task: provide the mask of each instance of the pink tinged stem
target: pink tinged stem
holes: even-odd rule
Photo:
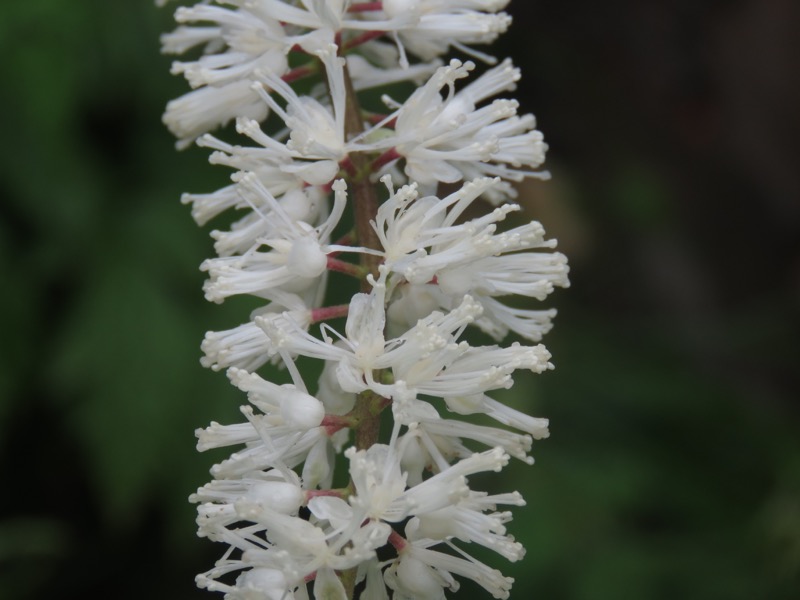
[[[392,531],[389,536],[388,541],[399,553],[403,551],[408,545],[408,541],[395,531]]]
[[[382,36],[387,32],[381,31],[368,31],[349,40],[347,42],[343,48],[344,51],[346,51],[377,38]]]
[[[357,12],[378,11],[383,9],[382,3],[380,0],[375,2],[364,2],[351,4],[349,8],[348,7],[348,12]]]
[[[355,277],[359,279],[363,279],[365,275],[363,267],[328,256],[327,259],[327,269],[333,271],[340,272]]]
[[[358,424],[357,420],[351,417],[347,417],[334,415],[326,415],[323,419],[320,426],[325,430],[326,435],[331,436],[343,429],[348,428],[352,428]]]
[[[332,188],[333,182],[336,180],[332,180],[332,181],[328,183],[321,186],[320,187],[322,191],[326,194],[330,194],[332,192]],[[303,187],[310,187],[310,184],[307,184],[307,185]]]
[[[300,79],[311,75],[315,73],[316,69],[308,66],[303,66],[292,69],[282,76],[281,78],[284,82],[289,83],[293,82]]]
[[[331,497],[344,498],[344,494],[342,490],[335,490],[307,490],[305,493],[306,498],[306,502],[311,499],[315,497]]]
[[[356,240],[353,232],[349,232],[337,240],[333,245],[342,246],[349,246],[354,244]],[[338,255],[341,251],[336,251],[329,253],[329,256],[334,256]]]
[[[371,170],[375,172],[387,164],[402,157],[395,148],[391,148],[385,152],[375,159],[371,165]]]
[[[346,172],[349,176],[354,177],[358,174],[355,166],[349,156],[345,158],[339,163],[339,167]]]
[[[387,118],[388,114],[370,114],[366,120],[370,123],[374,125],[383,122]],[[383,125],[385,127],[393,128],[396,122],[396,117]]]
[[[336,318],[347,316],[349,308],[349,304],[342,304],[344,305],[331,306],[312,309],[311,314],[311,319],[312,323],[316,323]]]

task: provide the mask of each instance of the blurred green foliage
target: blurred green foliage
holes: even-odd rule
[[[247,317],[242,304],[208,305],[202,300],[200,263],[212,246],[178,201],[181,191],[207,191],[223,185],[229,173],[207,166],[204,151],[177,152],[159,120],[164,103],[185,89],[167,74],[170,60],[158,54],[158,33],[170,29],[170,15],[146,1],[29,0],[0,3],[0,124],[4,138],[0,159],[0,274],[6,290],[0,297],[0,463],[6,476],[0,511],[0,599],[104,595],[119,598],[210,598],[193,588],[193,574],[208,567],[221,550],[194,537],[194,510],[184,499],[205,480],[214,457],[194,453],[193,430],[212,420],[231,422],[242,400],[222,374],[204,371],[197,362],[203,331],[234,326]],[[736,230],[703,226],[703,206],[689,209],[678,200],[692,183],[669,175],[683,168],[670,151],[641,150],[630,135],[616,137],[600,166],[593,160],[593,110],[614,98],[613,79],[599,77],[591,60],[584,63],[556,27],[563,15],[542,1],[541,38],[526,45],[524,26],[505,42],[535,89],[522,88],[523,104],[542,105],[545,133],[554,145],[556,182],[533,187],[533,214],[567,243],[573,266],[573,289],[551,298],[561,313],[547,341],[558,370],[540,377],[521,377],[505,399],[551,419],[552,438],[535,446],[536,466],[512,465],[496,488],[521,490],[529,503],[510,526],[529,551],[524,561],[510,567],[486,557],[517,580],[513,596],[554,600],[795,598],[800,588],[800,445],[795,378],[797,319],[789,280],[774,276],[755,293],[739,293],[734,257],[723,252]],[[769,220],[762,215],[762,231],[748,230],[751,250],[772,237]],[[609,106],[609,131],[623,128],[624,117]],[[653,123],[634,114],[626,127],[645,129]],[[587,86],[584,104],[577,103],[571,86]],[[714,170],[696,185],[714,190]],[[772,274],[788,268],[776,254]],[[724,201],[733,207],[740,198],[733,191]],[[653,132],[653,146],[666,142]]]

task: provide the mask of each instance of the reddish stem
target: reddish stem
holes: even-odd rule
[[[316,69],[312,67],[308,66],[303,66],[292,69],[282,76],[281,78],[284,82],[289,83],[293,82],[300,79],[311,75],[315,73]]]
[[[357,46],[382,36],[387,32],[383,31],[367,31],[347,41],[343,48],[344,52]]]
[[[318,497],[333,497],[344,498],[344,493],[340,490],[307,490],[305,493],[306,501],[310,500],[311,498]]]
[[[357,173],[356,167],[349,156],[346,156],[339,164],[340,168],[346,172],[350,177],[356,177]]]
[[[351,4],[349,8],[348,7],[348,12],[357,12],[378,11],[383,9],[382,2],[380,1],[375,1],[373,2],[364,2]]]
[[[353,231],[347,233],[337,240],[333,245],[344,246],[349,246],[355,244],[355,237]],[[335,251],[328,254],[330,256],[334,256],[338,255],[341,251]]]
[[[392,531],[389,536],[388,541],[399,553],[403,551],[408,545],[408,541],[395,531]]]
[[[384,114],[373,113],[366,116],[366,121],[374,125],[381,123],[386,119],[388,115]],[[396,122],[396,117],[385,123],[383,123],[382,127],[393,128]]]
[[[364,279],[364,268],[360,266],[328,256],[327,261],[327,269],[330,270],[343,273],[360,279]]]
[[[349,304],[342,304],[344,305],[331,306],[312,309],[311,314],[312,323],[316,323],[327,320],[347,316],[349,308]]]
[[[379,114],[375,113],[376,114],[369,114],[365,116],[365,120],[371,124],[375,125],[379,123],[385,119],[387,115],[383,114]]]
[[[394,147],[388,150],[375,159],[370,166],[371,171],[375,172],[387,164],[402,157],[401,156]]]
[[[320,186],[321,189],[326,195],[331,193],[332,191],[332,186],[335,180],[335,179],[325,184]],[[311,184],[307,184],[303,187],[311,187]]]

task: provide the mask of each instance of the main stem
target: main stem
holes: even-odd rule
[[[360,246],[380,251],[380,244],[376,233],[370,223],[377,216],[378,202],[374,186],[369,178],[370,158],[359,152],[349,155],[356,176],[351,180],[352,188],[351,194],[354,199],[355,221],[358,240]],[[346,93],[345,136],[348,140],[364,132],[361,110],[358,100],[347,66],[344,66],[344,82]],[[377,279],[380,256],[363,253],[361,257],[361,265]],[[361,285],[361,291],[367,293],[372,289],[366,278]]]
[[[377,214],[378,202],[375,188],[369,177],[370,158],[362,153],[354,153],[349,156],[356,174],[351,180],[356,230],[360,246],[380,251],[380,243],[377,235],[371,224]],[[359,424],[355,431],[355,442],[357,450],[366,449],[377,443],[379,434],[381,397],[369,390],[359,394],[354,413],[359,418]],[[344,66],[344,82],[346,93],[345,138],[350,139],[364,131],[361,109],[347,66]],[[380,256],[362,253],[360,260],[361,267],[377,279]],[[364,278],[361,284],[361,291],[368,294],[371,290],[371,284]]]
[[[371,225],[377,214],[378,201],[375,189],[369,177],[370,158],[362,153],[353,153],[349,157],[354,169],[355,176],[351,179],[351,196],[353,200],[356,232],[360,246],[376,250],[381,250],[378,237]],[[378,442],[380,427],[380,412],[384,405],[384,399],[370,390],[359,393],[352,415],[357,418],[358,425],[354,428],[355,444],[358,450],[368,449]],[[349,140],[364,131],[361,108],[346,64],[343,69],[346,94],[345,137]],[[339,574],[348,598],[354,598],[357,572],[357,568],[353,568]],[[360,266],[374,278],[378,277],[379,256],[361,253]],[[368,294],[371,290],[371,285],[365,277],[361,283],[361,292]]]

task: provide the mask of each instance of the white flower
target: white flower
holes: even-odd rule
[[[505,598],[513,580],[486,566],[460,550],[466,558],[460,558],[429,549],[435,544],[445,542],[452,547],[451,538],[480,543],[513,560],[519,559],[524,551],[522,547],[506,535],[504,524],[510,518],[507,513],[482,514],[487,511],[494,511],[497,504],[523,504],[521,497],[517,493],[491,496],[469,490],[465,483],[464,476],[491,469],[499,470],[509,458],[500,449],[496,448],[463,460],[406,492],[405,502],[414,507],[414,517],[404,526],[408,542],[398,549],[398,556],[384,573],[385,582],[395,593],[395,598],[444,598],[444,588],[455,592],[459,586],[451,572],[472,579],[499,598]],[[435,499],[438,495],[440,509]]]
[[[511,519],[511,512],[498,512],[486,513],[487,510],[495,511],[497,503],[510,504],[521,506],[525,504],[520,495],[516,493],[492,497],[485,493],[472,491],[466,498],[461,498],[456,502],[441,509],[413,517],[405,527],[405,533],[411,541],[424,539],[442,541],[454,538],[466,543],[477,543],[494,551],[511,561],[516,561],[522,558],[525,552],[523,546],[507,536],[504,524]]]
[[[326,253],[321,242],[313,230],[299,230],[290,231],[291,238],[264,240],[272,249],[268,252],[260,252],[254,251],[241,256],[223,257],[208,259],[201,265],[201,270],[209,272],[209,278],[203,286],[207,300],[220,303],[227,297],[240,294],[249,294],[268,298],[269,292],[274,289],[292,292],[301,292],[309,288],[327,269]]]
[[[207,332],[201,345],[205,356],[201,360],[201,364],[216,371],[230,367],[236,367],[249,371],[255,370],[270,360],[270,347],[269,340],[264,332],[252,319],[258,317],[262,319],[289,319],[306,329],[310,326],[312,312],[301,298],[295,294],[273,291],[272,297],[276,300],[253,312],[249,321],[229,330]]]
[[[396,336],[400,336],[420,320],[440,308],[449,304],[449,299],[439,288],[437,284],[424,284],[418,285],[402,282],[395,287],[394,295],[387,309],[387,331],[391,332]]]
[[[540,373],[553,367],[549,362],[550,355],[543,346],[526,347],[516,343],[507,348],[495,346],[471,347],[468,343],[456,341],[464,328],[480,314],[482,308],[467,295],[461,305],[446,314],[435,312],[423,319],[397,340],[396,347],[386,354],[384,361],[393,372],[395,383],[392,387],[395,392],[403,392],[399,388],[400,381],[409,392],[445,398],[473,393],[482,393],[492,389],[506,388],[512,385],[511,373],[518,369],[527,369]]]
[[[274,427],[246,407],[242,411],[250,422],[236,425],[223,425],[213,422],[206,429],[198,431],[198,450],[202,450],[239,444],[245,444],[246,448],[233,454],[227,459],[213,466],[211,472],[215,478],[236,478],[253,471],[274,468],[278,465],[284,465],[289,468],[302,464],[313,450],[321,444],[324,448],[330,441],[323,427],[319,427],[300,432],[290,427]],[[328,472],[320,471],[313,486],[327,480],[333,465],[329,465]]]
[[[351,447],[344,453],[350,462],[349,472],[355,488],[355,495],[350,499],[350,504],[367,518],[391,521],[399,521],[406,517],[410,508],[407,503],[398,503],[406,488],[406,479],[400,470],[399,457],[391,446],[377,444],[366,450],[357,451]]]
[[[271,249],[267,252],[259,252],[255,246],[241,256],[229,256],[207,259],[200,267],[210,275],[204,286],[206,297],[209,301],[221,302],[227,297],[239,294],[249,294],[269,298],[272,289],[295,293],[304,291],[314,285],[327,270],[327,254],[334,248],[327,243],[344,210],[346,199],[344,187],[340,185],[337,190],[332,213],[324,223],[315,229],[305,222],[292,219],[255,175],[246,172],[238,182],[259,195],[270,205],[272,218],[277,221],[272,236],[258,241]]]
[[[220,569],[215,569],[196,578],[197,586],[212,591],[224,592],[226,600],[300,600],[307,597],[305,593],[305,583],[302,584],[302,595],[299,589],[297,597],[290,589],[285,577],[281,570],[276,568],[256,567],[243,572],[237,577],[235,585],[231,586],[217,581],[213,577],[221,576]],[[230,561],[234,564],[227,564],[225,572],[241,568],[238,561]]]
[[[490,70],[462,90],[455,92],[454,85],[457,80],[467,77],[475,64],[452,60],[449,65],[439,69],[424,86],[415,91],[398,110],[395,127],[395,137],[390,139],[396,153],[406,159],[405,173],[430,191],[439,182],[452,182],[484,176],[499,176],[505,180],[520,181],[525,177],[546,177],[545,173],[533,171],[543,163],[547,147],[540,132],[535,129],[535,121],[532,115],[517,116],[518,102],[511,100],[495,100],[491,104],[478,108],[478,104],[497,93],[514,88],[520,72],[507,60]],[[443,99],[441,92],[446,86],[449,94]],[[509,187],[495,192],[509,192]]]
[[[468,343],[457,341],[464,328],[482,313],[481,306],[468,296],[454,309],[447,313],[433,312],[401,336],[387,341],[383,337],[385,314],[383,306],[384,284],[377,282],[372,294],[358,294],[352,299],[346,326],[346,337],[341,337],[343,344],[337,347],[327,333],[321,341],[291,322],[269,323],[258,321],[269,337],[275,352],[282,350],[303,356],[337,362],[337,378],[342,389],[351,392],[360,392],[369,389],[387,397],[409,397],[418,394],[427,394],[444,398],[482,393],[489,390],[510,387],[513,382],[510,374],[517,369],[527,369],[539,373],[551,368],[550,355],[542,345],[530,347],[513,344],[507,348],[494,346],[470,347]],[[384,383],[374,379],[374,371],[390,369],[394,383]]]
[[[176,10],[175,18],[178,23],[204,22],[215,26],[189,27],[183,25],[173,32],[162,37],[163,52],[182,53],[198,44],[205,44],[208,51],[195,61],[173,62],[172,74],[183,74],[194,89],[204,85],[220,85],[249,79],[255,69],[267,70],[282,75],[288,68],[286,56],[287,39],[281,23],[262,12],[250,11],[246,3],[240,10],[231,10],[212,5],[197,5],[193,7],[181,7]],[[213,42],[219,45],[224,41],[226,52],[207,53],[214,48],[207,46]]]
[[[228,530],[233,525],[242,520],[255,521],[255,517],[268,507],[285,515],[296,516],[300,507],[305,501],[305,493],[300,486],[299,478],[291,471],[286,470],[282,472],[273,470],[264,472],[255,471],[237,479],[217,479],[200,488],[189,497],[190,502],[199,503],[197,523],[199,536],[214,539],[232,539]],[[235,544],[240,550],[252,547],[254,537],[249,539],[243,538]]]
[[[232,224],[229,231],[213,230],[210,235],[215,241],[214,247],[219,256],[228,256],[245,253],[258,243],[258,240],[268,238],[274,235],[276,226],[282,221],[273,214],[267,205],[261,210],[254,210]],[[316,226],[323,209],[327,212],[327,197],[316,185],[302,189],[292,189],[276,199],[281,207],[293,221],[306,223],[311,226]],[[254,206],[258,205],[250,199],[260,198],[258,194],[248,193],[247,186],[239,186],[238,193],[248,195],[247,202]]]
[[[267,155],[254,149],[243,148],[225,143],[210,135],[205,135],[198,139],[198,145],[215,149],[208,160],[212,164],[225,165],[240,171],[254,173],[273,197],[280,198],[288,193],[302,190],[305,182],[293,174],[285,172],[280,168],[283,163],[292,160],[287,156],[276,156],[273,152]],[[256,207],[255,212],[269,210],[257,194],[247,194],[243,197],[239,185],[235,183],[210,194],[183,194],[181,201],[185,204],[191,204],[193,217],[199,225],[203,225],[229,208],[242,209]]]
[[[288,69],[286,50],[287,41],[282,27],[278,21],[265,15],[249,11],[245,8],[233,10],[206,4],[199,4],[193,7],[179,7],[174,16],[179,23],[203,22],[207,24],[199,27],[181,25],[173,32],[162,37],[162,50],[167,53],[182,53],[198,45],[205,45],[205,53],[195,61],[173,62],[172,74],[183,74],[193,88],[199,88],[168,104],[163,121],[179,139],[178,148],[186,147],[199,136],[237,117],[246,116],[260,121],[267,117],[267,108],[250,86],[253,72],[257,69],[283,75]]]
[[[435,60],[428,63],[420,63],[404,67],[394,67],[388,68],[382,65],[376,66],[364,57],[358,54],[349,54],[346,58],[349,72],[353,80],[354,88],[358,91],[404,81],[410,81],[420,86],[426,80],[441,66],[441,61]],[[362,52],[366,49],[362,48]]]
[[[400,471],[400,456],[397,445],[375,444],[367,450],[356,451],[353,447],[344,452],[350,463],[350,473],[355,491],[348,504],[336,497],[314,498],[317,507],[325,506],[325,515],[338,514],[341,528],[351,522],[362,523],[365,519],[398,523],[412,515],[422,515],[431,514],[456,504],[473,494],[468,487],[466,478],[470,475],[487,471],[499,471],[508,461],[508,455],[499,447],[480,453],[473,453],[452,465],[448,466],[433,476],[411,487],[406,486],[406,476]]]
[[[321,340],[302,330],[292,322],[271,322],[255,321],[263,328],[270,340],[274,353],[281,351],[337,363],[336,374],[342,390],[348,392],[359,392],[371,387],[380,393],[389,389],[373,379],[373,371],[388,367],[388,363],[384,358],[385,343],[383,333],[385,321],[384,302],[385,285],[382,278],[374,284],[372,294],[355,294],[351,300],[344,337],[327,327],[322,327],[323,336]],[[337,345],[328,333],[330,331],[340,337],[342,343]]]
[[[424,312],[427,306],[452,308],[468,293],[483,309],[481,315],[476,315],[475,324],[499,341],[511,330],[530,340],[539,341],[550,328],[554,312],[506,307],[494,297],[514,294],[542,299],[557,286],[569,286],[566,258],[560,253],[535,251],[552,249],[556,242],[544,239],[544,230],[537,221],[498,234],[496,225],[510,213],[521,209],[518,205],[506,204],[481,217],[458,223],[458,219],[477,198],[497,184],[497,179],[478,179],[463,185],[461,189],[441,200],[432,196],[419,199],[416,185],[407,185],[394,192],[389,178],[384,178],[392,195],[379,209],[373,226],[383,246],[386,267],[402,276],[405,281],[395,282],[400,293],[388,310],[395,326],[412,325],[416,309]]]
[[[299,96],[285,83],[268,72],[258,73],[259,79],[287,102],[287,107],[284,111],[262,87],[255,87],[264,100],[281,118],[290,130],[289,141],[286,146],[296,158],[340,161],[346,156],[346,143],[344,138],[345,94],[343,68],[346,63],[345,59],[337,56],[337,47],[333,43],[315,52],[325,67],[332,104],[332,110],[310,96]]]
[[[286,426],[300,430],[312,429],[320,426],[325,413],[322,403],[302,389],[293,384],[277,385],[262,378],[256,374],[233,368],[227,372],[231,380],[240,390],[247,392],[250,403],[257,407],[264,415],[263,420],[268,422],[275,427]]]
[[[351,5],[351,0],[302,0],[290,3],[283,0],[258,0],[258,6],[261,14],[267,14],[281,22],[295,27],[301,30],[307,29],[313,32],[328,32],[333,33],[342,30],[350,30],[383,31],[395,29],[409,23],[411,19],[406,15],[400,15],[389,20],[377,19],[368,21],[350,17],[358,14],[347,11]],[[301,37],[295,40],[309,52],[314,52],[315,46],[307,45]],[[232,4],[243,5],[250,4],[247,0],[225,0]]]
[[[424,283],[435,275],[436,269],[427,268],[426,272],[420,272],[419,262],[427,258],[426,263],[431,263],[429,247],[438,250],[438,266],[468,262],[477,257],[491,254],[498,245],[488,245],[495,230],[491,225],[504,218],[506,213],[519,209],[516,205],[505,205],[484,216],[466,223],[456,224],[457,220],[472,202],[493,186],[497,180],[485,178],[466,183],[459,190],[440,200],[433,196],[419,198],[418,185],[409,184],[394,192],[389,176],[382,178],[389,188],[390,198],[380,206],[373,225],[384,249],[385,262],[388,269]],[[463,259],[458,251],[442,256],[442,249],[446,250],[460,243],[468,253]]]
[[[376,559],[372,559],[363,563],[359,566],[357,582],[366,581],[362,597],[371,600],[389,600],[389,596],[384,581],[380,563]]]
[[[508,0],[385,0],[382,4],[384,12],[391,17],[398,17],[402,15],[411,15],[414,19],[413,25],[397,31],[398,43],[414,54],[425,60],[429,60],[446,52],[450,46],[488,61],[493,59],[470,48],[466,44],[485,44],[492,43],[498,35],[506,31],[512,20],[506,13],[495,14],[507,5]]]
[[[323,569],[318,570],[315,578],[314,587],[314,593],[316,598],[328,600],[348,600],[347,594],[341,581],[332,568],[328,567]]]
[[[335,361],[325,361],[323,369],[318,382],[317,396],[323,403],[328,413],[334,415],[343,415],[349,413],[355,405],[357,399],[355,393],[343,390],[336,375],[336,369],[339,364]],[[335,342],[340,347],[342,347],[343,342]]]
[[[413,547],[389,567],[384,573],[386,584],[395,592],[393,596],[394,600],[445,600],[445,589],[454,592],[458,590],[460,586],[454,578],[447,572],[441,572],[413,556]]]
[[[542,310],[535,310],[510,307],[489,296],[476,294],[476,298],[481,304],[484,309],[483,315],[475,321],[476,326],[498,341],[504,339],[510,331],[515,333],[526,339],[536,342],[540,341],[543,337],[552,327],[552,320],[558,312],[554,309]]]
[[[172,133],[178,138],[177,147],[181,149],[188,147],[196,138],[210,130],[228,123],[231,119],[245,117],[257,120],[265,119],[268,112],[267,107],[253,91],[248,81],[236,81],[217,87],[204,87],[190,92],[168,103],[162,120]]]
[[[505,202],[516,194],[511,184],[527,177],[548,177],[539,169],[547,149],[531,115],[519,115],[516,100],[490,98],[514,90],[520,74],[508,59],[457,90],[475,65],[455,60],[444,66],[438,57],[451,47],[493,65],[497,61],[471,46],[490,42],[510,24],[505,0],[202,0],[176,10],[177,29],[161,38],[165,53],[195,55],[173,62],[172,73],[183,75],[194,90],[169,103],[163,119],[183,147],[193,142],[212,151],[209,162],[233,169],[232,182],[215,192],[182,196],[201,226],[231,209],[239,211],[211,232],[216,256],[204,261],[206,299],[217,302],[242,294],[266,300],[237,327],[205,334],[202,365],[226,370],[232,383],[247,395],[243,422],[197,429],[198,451],[234,446],[233,453],[211,468],[212,480],[189,498],[197,504],[198,535],[228,546],[213,568],[195,578],[199,587],[224,593],[226,600],[308,600],[345,600],[353,582],[372,600],[405,599],[441,599],[459,586],[456,576],[474,580],[497,598],[507,598],[512,581],[464,551],[460,544],[478,544],[514,562],[525,550],[505,529],[512,515],[497,506],[525,504],[518,492],[492,495],[469,488],[472,475],[502,469],[512,457],[531,463],[532,442],[548,436],[548,420],[532,417],[490,398],[491,391],[511,387],[518,368],[540,373],[553,368],[544,345],[472,345],[463,334],[472,324],[499,341],[510,331],[537,343],[550,328],[555,311],[505,305],[506,295],[543,299],[556,287],[568,285],[566,261],[538,222],[502,229],[504,219],[521,207]],[[355,92],[409,80],[417,86],[404,103],[382,95],[389,115],[363,106]],[[360,279],[361,292],[327,306],[325,302],[329,273],[337,295],[344,276]],[[207,132],[234,119],[236,132],[249,138],[248,147],[222,141]],[[254,372],[268,362],[282,364],[292,383],[275,383]],[[309,391],[301,374],[307,359],[320,360],[316,388]],[[390,196],[381,206],[366,189],[381,174]],[[500,426],[440,416],[443,407],[458,416],[487,415]],[[433,195],[440,183],[467,182],[442,200]],[[335,476],[341,453],[348,462],[349,485]],[[496,207],[475,217],[478,197]],[[338,257],[345,252],[359,253],[359,264]],[[392,421],[383,444],[381,416]],[[355,194],[348,200],[345,179],[351,181]],[[343,328],[326,321],[346,316]],[[390,177],[408,184],[395,191]],[[348,205],[353,207],[353,221],[343,217]]]
[[[535,440],[543,439],[549,437],[548,424],[548,419],[534,417],[507,406],[495,400],[484,394],[475,394],[468,396],[452,396],[444,399],[447,407],[452,412],[463,415],[478,414],[484,414],[492,418],[501,424],[515,428],[530,434]]]
[[[263,568],[254,568],[244,572],[237,578],[235,591],[229,592],[230,600],[294,600],[294,595],[287,590],[287,583],[284,576],[278,569]]]
[[[322,402],[308,394],[298,372],[291,370],[296,384],[276,385],[242,369],[231,368],[228,372],[231,381],[243,391],[247,392],[251,405],[240,408],[248,422],[226,426],[212,421],[209,427],[196,431],[199,451],[234,445],[245,445],[245,449],[238,451],[211,469],[212,474],[219,478],[235,478],[254,471],[272,469],[291,469],[307,460],[308,478],[304,470],[304,486],[312,488],[331,479],[333,470],[332,457],[328,451],[331,444],[329,432],[321,425],[326,413]]]
[[[384,545],[391,530],[389,526],[382,522],[356,523],[351,527],[346,514],[336,513],[337,505],[327,502],[328,498],[313,498],[308,504],[312,517],[310,521],[277,511],[267,504],[254,504],[245,500],[238,501],[235,508],[239,519],[254,523],[246,527],[235,527],[220,526],[217,531],[219,539],[242,551],[241,558],[219,561],[217,567],[204,575],[199,583],[205,587],[231,592],[252,582],[246,575],[239,576],[235,587],[229,587],[214,580],[229,572],[248,568],[257,573],[279,571],[285,579],[274,584],[283,584],[284,589],[292,589],[302,584],[309,575],[314,574],[324,582],[314,593],[318,596],[323,589],[334,587],[332,571],[349,569],[375,557],[375,550]]]
[[[453,574],[475,581],[490,593],[495,598],[504,599],[509,597],[509,592],[514,581],[513,578],[503,576],[501,572],[491,568],[470,556],[465,559],[426,548],[430,541],[411,542],[384,573],[385,582],[395,593],[394,600],[437,600],[445,598],[444,590],[457,591],[460,586],[454,578]]]
[[[325,521],[320,521],[316,524],[297,518],[283,515],[267,508],[258,517],[258,525],[268,531],[270,543],[266,548],[248,548],[242,555],[238,568],[279,568],[288,581],[296,585],[313,573],[329,568],[340,570],[351,568],[375,555],[375,549],[383,544],[388,534],[388,526],[381,523],[372,524],[356,530],[359,535],[343,535],[331,530]]]
[[[462,438],[466,438],[488,446],[499,447],[512,456],[533,465],[533,459],[527,455],[531,448],[532,438],[527,435],[522,435],[494,427],[489,427],[452,419],[442,419],[434,408],[429,403],[418,400],[399,399],[393,406],[396,422],[406,425],[414,425],[414,435],[419,437],[427,448],[433,446],[440,450],[446,449],[447,459],[458,457],[462,458],[470,456],[475,452],[462,443]],[[434,452],[439,464],[448,460]]]

